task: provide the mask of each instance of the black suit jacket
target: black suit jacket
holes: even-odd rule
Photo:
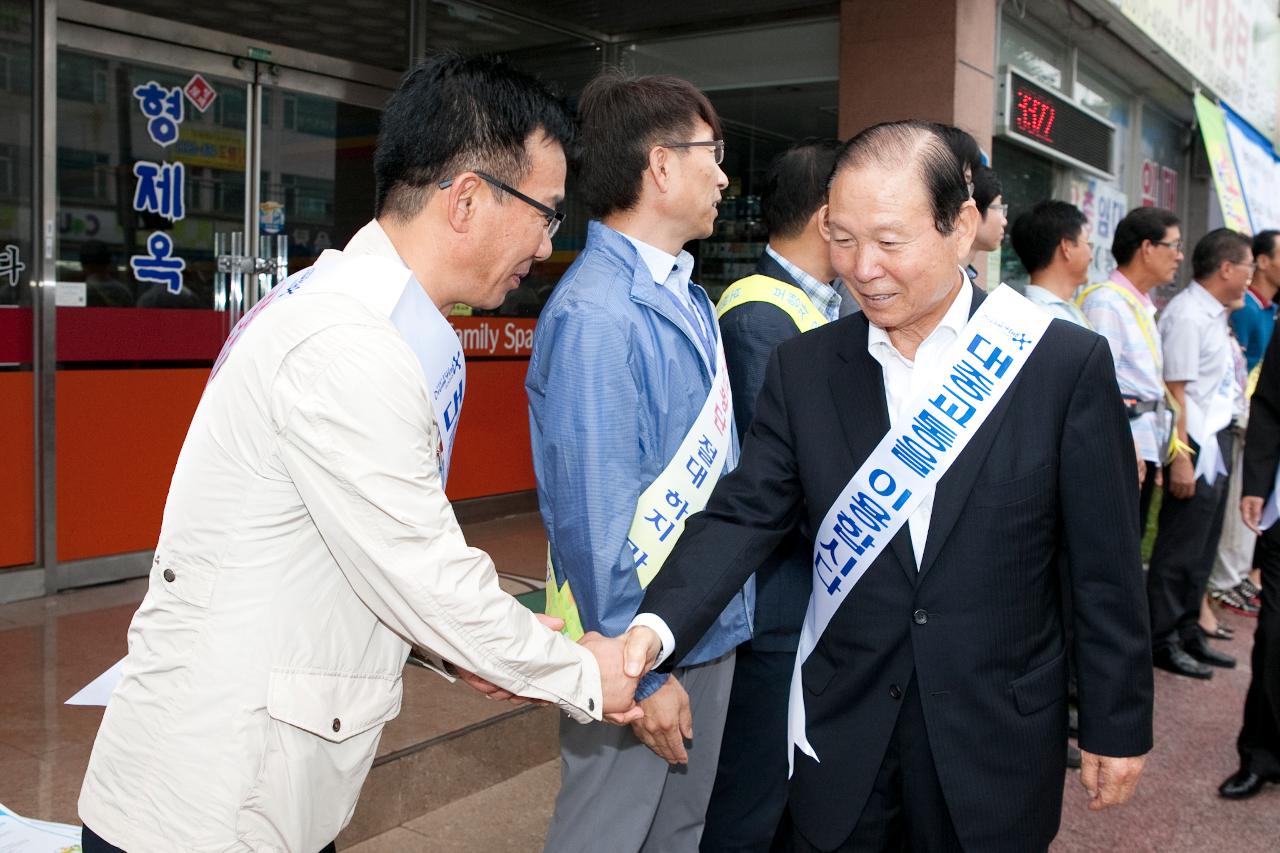
[[[787,535],[756,572],[756,603],[751,646],[760,651],[794,652],[796,648],[811,586],[812,541],[803,524]],[[740,439],[744,439],[755,413],[755,403],[763,382],[768,359],[777,345],[802,333],[789,315],[777,306],[763,302],[747,302],[732,309],[719,320],[732,389],[735,417]],[[762,254],[756,266],[756,273],[796,286],[794,278],[768,254]]]
[[[967,849],[1011,852],[1045,848],[1058,830],[1065,763],[1067,670],[1063,620],[1063,589],[1073,596],[1081,748],[1110,757],[1144,754],[1151,748],[1152,678],[1148,624],[1140,562],[1131,438],[1105,339],[1055,319],[1013,385],[938,485],[922,564],[918,569],[905,525],[846,598],[802,670],[809,738],[822,763],[798,753],[789,806],[798,828],[817,846],[836,846],[851,833],[868,797],[898,715],[899,697],[915,677],[938,773],[958,835]],[[829,506],[889,428],[881,365],[867,352],[868,320],[858,313],[782,344],[772,356],[738,468],[719,482],[705,511],[693,517],[639,609],[663,617],[676,639],[675,660],[697,640],[752,571],[803,518],[816,530]]]
[[[1280,335],[1273,333],[1263,358],[1258,382],[1251,400],[1249,418],[1244,447],[1242,496],[1269,497],[1273,489],[1277,467],[1280,462]],[[1235,507],[1228,507],[1228,512],[1237,511]]]

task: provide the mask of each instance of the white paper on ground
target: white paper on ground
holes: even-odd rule
[[[91,706],[106,706],[115,688],[121,680],[122,670],[124,659],[122,659],[83,688],[64,703],[68,705]],[[0,848],[0,853],[4,853],[3,848]]]
[[[0,803],[0,853],[80,853],[81,831],[80,827],[25,818],[14,813]]]

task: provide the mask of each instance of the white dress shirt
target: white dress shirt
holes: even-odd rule
[[[677,255],[672,255],[657,247],[623,233],[624,237],[634,246],[656,284],[676,296],[683,308],[683,320],[687,324],[691,316],[698,327],[685,329],[698,341],[708,340],[714,345],[716,334],[709,326],[701,308],[696,303],[690,290],[691,274],[695,259],[684,249]],[[709,355],[703,351],[704,359]],[[676,277],[669,281],[674,273]]]
[[[949,363],[942,358],[949,347],[953,344],[968,321],[972,304],[972,289],[966,280],[938,325],[917,348],[914,360],[908,360],[893,346],[886,331],[872,324],[868,336],[868,352],[881,364],[890,424],[894,425],[907,410],[909,405]],[[932,514],[934,492],[929,492],[907,520],[917,569],[922,561]]]
[[[1186,382],[1186,394],[1206,413],[1225,373],[1236,369],[1238,345],[1231,335],[1226,308],[1197,282],[1193,281],[1173,298],[1161,313],[1159,323],[1163,347],[1165,380],[1171,382]],[[1245,401],[1242,382],[1239,386],[1233,404],[1233,417],[1239,417],[1245,412]]]

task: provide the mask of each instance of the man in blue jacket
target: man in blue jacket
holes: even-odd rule
[[[798,530],[791,533],[756,574],[756,605],[753,638],[738,649],[732,690],[718,768],[701,845],[701,851],[768,851],[785,805],[787,792],[786,726],[789,681],[811,585],[812,538]],[[839,318],[843,287],[835,282],[825,224],[827,185],[842,143],[835,139],[803,141],[780,154],[767,170],[761,195],[761,210],[770,238],[754,274],[731,285],[720,300],[718,311],[733,393],[735,420],[740,440],[749,428],[770,355],[780,342]]]
[[[690,280],[693,258],[682,245],[711,235],[726,177],[719,167],[725,151],[718,117],[706,97],[686,81],[670,77],[626,78],[610,72],[589,83],[580,100],[582,162],[578,185],[592,215],[585,248],[557,286],[539,320],[526,384],[539,503],[550,545],[547,612],[564,618],[571,636],[584,630],[619,636],[632,621],[644,592],[692,514],[701,509],[720,474],[737,462],[731,393],[713,308],[705,292]],[[545,848],[556,851],[696,850],[714,778],[736,647],[750,636],[752,595],[740,590],[674,672],[642,678],[636,696],[645,717],[629,727],[561,727],[562,783]]]

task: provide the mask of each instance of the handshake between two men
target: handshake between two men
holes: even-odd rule
[[[687,763],[686,740],[692,740],[693,730],[688,695],[675,677],[670,677],[652,694],[638,702],[635,698],[639,680],[656,665],[661,649],[661,640],[653,630],[644,626],[635,626],[619,637],[609,638],[595,632],[588,632],[577,642],[592,654],[599,668],[605,721],[617,725],[631,725],[638,739],[670,764]],[[468,671],[459,669],[458,676],[468,685],[493,700],[503,700],[515,705],[548,704],[544,701],[516,695]],[[561,631],[565,625],[562,619],[538,613],[537,620],[550,631]]]

